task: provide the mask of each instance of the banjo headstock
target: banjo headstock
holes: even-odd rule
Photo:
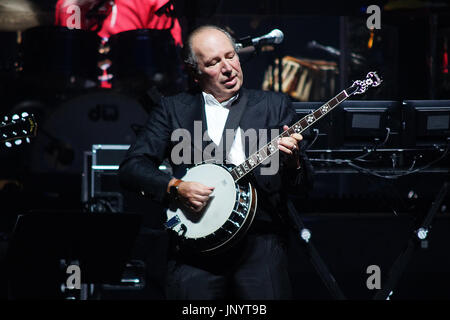
[[[362,94],[366,92],[370,87],[376,87],[380,85],[383,80],[378,76],[376,72],[369,72],[364,80],[358,80],[354,81],[351,87],[354,91],[353,94]]]

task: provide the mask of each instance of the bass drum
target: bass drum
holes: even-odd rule
[[[97,90],[97,91],[80,95],[65,101],[55,108],[45,110],[38,125],[37,136],[31,144],[30,167],[31,172],[38,173],[56,173],[79,174],[83,172],[84,151],[91,151],[94,144],[116,144],[129,145],[135,141],[136,132],[146,121],[148,114],[139,102],[132,98],[112,91]]]

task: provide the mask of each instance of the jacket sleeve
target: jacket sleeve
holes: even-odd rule
[[[119,168],[119,179],[122,186],[128,190],[142,193],[157,201],[161,202],[167,199],[167,185],[172,177],[158,169],[159,165],[167,156],[171,137],[170,119],[165,100],[162,98],[160,105],[153,108],[145,125],[138,133],[135,143],[131,145],[126,155]]]
[[[302,140],[299,144],[299,150],[298,155],[300,162],[300,169],[290,168],[283,165],[283,159],[284,155],[280,155],[280,160],[282,167],[282,172],[281,172],[283,183],[290,190],[295,194],[304,193],[312,189],[314,180],[313,181],[314,169],[305,151],[306,142]],[[281,103],[280,122],[279,122],[281,129],[283,125],[293,126],[296,117],[295,109],[287,96],[283,94]]]

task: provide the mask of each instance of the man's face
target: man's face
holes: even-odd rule
[[[238,56],[229,38],[221,31],[214,29],[205,29],[196,34],[191,40],[191,46],[193,51],[197,58],[198,68],[201,74],[195,76],[195,81],[200,85],[201,89],[207,93],[211,94],[220,102],[227,100],[236,94],[242,86],[243,80],[243,76]]]

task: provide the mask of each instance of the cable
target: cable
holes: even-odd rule
[[[364,158],[371,153],[376,151],[379,147],[384,146],[387,142],[390,135],[390,131],[391,131],[389,127],[386,127],[386,131],[387,131],[384,141],[380,144],[375,144],[372,149],[369,149],[365,154],[354,159],[352,160],[355,160],[367,162],[373,162],[377,160],[365,160]]]
[[[316,141],[319,135],[319,130],[317,129],[313,129],[313,131],[315,134],[314,138],[313,138],[312,142],[311,142],[306,146],[304,150],[307,151],[305,150],[309,150],[309,149]]]
[[[373,170],[365,168],[353,163],[352,160],[346,159],[310,159],[310,161],[315,162],[332,162],[338,164],[346,164],[358,171],[384,179],[395,179],[415,173],[419,172],[428,168],[446,157],[449,152],[450,148],[450,143],[447,143],[446,149],[445,149],[443,154],[438,158],[432,161],[426,165],[415,169],[416,170],[409,170],[406,172],[399,174],[386,175],[382,175]],[[415,165],[415,159],[412,165],[411,168]]]
[[[415,155],[412,163],[409,169],[407,170],[409,171],[413,170],[414,167],[416,162],[416,157]]]
[[[384,146],[387,142],[390,135],[390,131],[391,131],[389,127],[386,127],[386,131],[387,131],[385,139],[381,144],[377,146],[377,148],[381,146]]]

